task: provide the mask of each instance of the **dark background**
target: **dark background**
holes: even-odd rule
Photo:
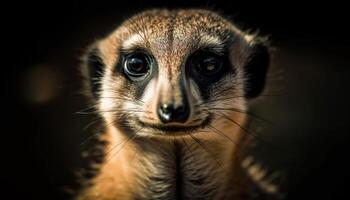
[[[5,53],[1,67],[5,102],[2,107],[5,111],[1,135],[1,194],[8,199],[66,199],[61,186],[72,184],[73,180],[73,170],[85,164],[79,156],[79,144],[90,129],[84,130],[92,117],[77,115],[76,112],[86,107],[84,99],[79,95],[80,85],[78,73],[79,57],[86,46],[96,38],[105,34],[129,16],[145,8],[160,7],[176,8],[197,7],[208,7],[219,11],[230,18],[241,28],[259,30],[261,34],[270,36],[272,46],[274,47],[272,68],[269,76],[267,94],[275,94],[255,103],[254,111],[263,117],[270,120],[273,124],[262,124],[261,138],[275,145],[258,146],[255,153],[264,163],[286,174],[285,185],[288,199],[318,198],[331,199],[344,199],[340,196],[347,194],[346,184],[349,177],[348,151],[349,137],[348,127],[350,58],[349,17],[347,6],[338,2],[282,2],[273,4],[231,1],[174,1],[170,3],[159,1],[140,1],[128,0],[122,3],[106,3],[98,0],[93,3],[72,2],[68,3],[13,3],[2,7],[3,33],[2,46]]]

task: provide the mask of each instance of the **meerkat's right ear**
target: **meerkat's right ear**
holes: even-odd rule
[[[270,62],[270,53],[267,45],[265,40],[257,39],[253,39],[255,40],[250,41],[247,53],[246,61],[244,65],[245,79],[245,97],[249,99],[259,96],[264,89],[266,80],[266,76]]]
[[[83,67],[83,72],[84,70],[87,79],[87,83],[88,93],[92,95],[95,99],[97,99],[101,90],[101,88],[102,82],[101,84],[103,74],[104,72],[105,65],[101,56],[101,54],[98,48],[94,45],[95,46],[90,47],[87,52],[85,56],[85,63]]]

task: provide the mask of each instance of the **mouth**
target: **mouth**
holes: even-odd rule
[[[138,119],[136,120],[137,122],[140,126],[152,129],[156,131],[155,134],[161,134],[172,133],[172,134],[181,132],[182,133],[190,133],[195,131],[199,129],[204,129],[211,121],[211,115],[208,115],[200,124],[194,125],[186,125],[188,126],[182,125],[167,125],[151,124],[143,122],[142,121]]]

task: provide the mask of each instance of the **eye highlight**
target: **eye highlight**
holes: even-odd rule
[[[202,74],[208,76],[215,74],[220,71],[222,67],[222,63],[221,60],[215,57],[205,57],[207,58],[203,58],[203,60],[199,61],[196,65],[197,70]]]
[[[144,53],[139,52],[127,56],[125,59],[124,64],[124,72],[129,78],[134,79],[141,78],[145,76],[149,73],[151,64],[150,59],[148,55]]]

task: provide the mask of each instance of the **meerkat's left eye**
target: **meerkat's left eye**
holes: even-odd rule
[[[150,62],[149,58],[146,54],[142,53],[136,53],[131,55],[130,55],[125,59],[124,66],[124,71],[127,76],[131,78],[137,78],[145,76],[149,71],[150,69]]]
[[[205,76],[210,76],[215,75],[221,72],[223,67],[223,59],[219,56],[213,53],[207,52],[201,52],[191,58],[191,62],[192,68],[198,73]]]

